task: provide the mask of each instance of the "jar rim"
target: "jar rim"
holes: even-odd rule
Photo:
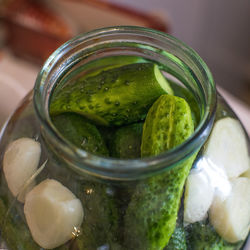
[[[65,154],[65,159],[73,169],[79,172],[86,172],[92,175],[102,177],[108,179],[132,179],[151,174],[165,169],[174,167],[177,163],[187,158],[201,147],[206,140],[210,132],[214,119],[216,107],[216,88],[210,71],[205,63],[195,51],[182,42],[172,36],[157,30],[135,26],[116,26],[112,27],[108,27],[95,30],[78,35],[61,46],[55,51],[51,55],[44,64],[36,79],[33,99],[36,113],[43,127],[50,138],[60,147],[60,151]],[[61,136],[52,123],[48,111],[49,101],[46,97],[45,88],[48,83],[50,71],[60,64],[60,59],[68,53],[72,47],[87,40],[92,39],[94,42],[98,37],[116,33],[121,33],[141,35],[170,41],[179,46],[188,57],[194,63],[202,70],[201,74],[205,76],[207,89],[208,93],[207,104],[204,114],[193,134],[182,144],[170,150],[155,156],[136,159],[120,159],[95,155],[76,147]]]

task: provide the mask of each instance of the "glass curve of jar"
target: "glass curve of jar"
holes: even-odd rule
[[[114,250],[133,249],[244,249],[249,232],[250,208],[250,187],[249,138],[237,117],[216,90],[211,73],[197,53],[178,40],[164,33],[141,27],[120,26],[101,29],[89,32],[72,39],[56,50],[46,61],[37,78],[34,90],[28,94],[3,127],[0,134],[0,245],[6,244],[9,249],[87,249],[110,249]],[[122,159],[100,156],[86,151],[69,142],[56,128],[50,115],[50,105],[53,94],[63,90],[65,86],[96,72],[136,62],[150,62],[157,65],[177,96],[184,98],[190,105],[195,125],[194,133],[182,144],[168,151],[155,156],[132,159]],[[19,149],[17,140],[29,138],[40,146],[40,150],[29,149],[37,164],[31,170],[31,159],[26,154],[30,145],[24,143]],[[77,205],[65,205],[64,199],[74,200]],[[42,227],[35,227],[41,222],[40,213],[44,213]],[[72,213],[73,218],[67,216],[72,209],[78,212]],[[18,152],[23,152],[21,158]],[[18,170],[18,165],[24,169]]]

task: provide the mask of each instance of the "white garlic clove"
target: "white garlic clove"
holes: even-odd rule
[[[213,201],[209,212],[209,216],[210,222],[214,227],[218,234],[227,241],[231,243],[234,243],[241,240],[244,240],[249,232],[250,226],[250,179],[244,177],[240,177],[235,179],[231,181],[232,187],[231,192],[226,198],[220,195],[216,195]]]
[[[249,165],[249,160],[247,142],[245,134],[241,125],[239,121],[230,117],[226,117],[215,122],[214,127],[207,143],[204,155],[209,161],[217,167],[223,169],[229,178],[234,178],[239,176],[248,169]]]
[[[24,206],[24,211],[27,223],[33,238],[35,242],[45,249],[51,249],[59,246],[65,243],[72,238],[72,232],[82,224],[83,216],[83,208],[81,203],[70,190],[57,181],[52,179],[47,179],[38,185],[31,191],[27,194]]]
[[[3,171],[9,188],[12,194],[17,197],[18,201],[24,202],[26,194],[34,187],[35,183],[31,182],[25,189],[22,189],[29,178],[36,172],[39,162],[41,154],[41,148],[40,143],[30,138],[20,138],[10,143],[5,152],[3,160]]]
[[[184,200],[184,221],[187,223],[192,223],[196,222],[201,221],[206,218],[208,210],[209,210],[210,206],[212,203],[214,193],[214,189],[206,175],[205,171],[201,170],[197,170],[193,169],[188,177],[186,183],[185,193]]]

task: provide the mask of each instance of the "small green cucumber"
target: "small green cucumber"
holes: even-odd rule
[[[150,107],[159,96],[166,93],[173,94],[172,89],[170,88],[168,83],[160,71],[157,65],[150,63],[135,63],[104,71],[94,76],[86,78],[82,81],[76,81],[75,84],[69,86],[65,86],[61,91],[52,96],[52,99],[50,105],[50,110],[51,116],[65,112],[72,112],[80,114],[100,125],[109,126],[118,126],[135,122],[144,119]]]
[[[76,146],[89,152],[94,154],[108,156],[108,151],[104,141],[101,135],[96,126],[92,124],[86,119],[80,115],[72,113],[63,113],[52,117],[52,121],[59,132],[68,140]]]
[[[90,250],[95,250],[100,248],[103,246],[108,245],[109,249],[113,249],[112,247],[118,239],[119,225],[119,212],[116,201],[115,195],[115,191],[111,185],[102,183],[94,182],[86,180],[81,186],[81,192],[79,195],[79,197],[82,202],[84,210],[84,217],[82,230],[81,234],[77,239],[79,246],[82,241],[83,249]]]
[[[166,169],[165,172],[141,181],[136,188],[127,209],[125,217],[125,244],[128,249],[134,249],[161,250],[167,245],[175,229],[177,217],[185,182],[197,153],[194,154],[171,169]],[[143,129],[141,156],[154,156],[171,149],[182,143],[193,133],[194,129],[190,108],[184,99],[178,97],[167,95],[162,95],[153,105],[150,109],[145,121]]]
[[[142,132],[143,124],[142,122],[140,123],[136,123],[125,126],[118,129],[115,132],[109,143],[110,156],[117,158],[126,159],[131,159],[140,158],[141,153],[140,149],[141,145]]]
[[[194,126],[192,118],[191,110],[187,102],[182,98],[174,96],[168,95],[162,95],[153,105],[150,109],[147,115],[146,120],[143,127],[143,132],[142,143],[141,147],[142,157],[150,156],[154,156],[173,148],[179,145],[183,142],[192,134],[194,130]]]

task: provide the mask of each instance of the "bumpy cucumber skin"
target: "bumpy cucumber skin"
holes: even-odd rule
[[[167,170],[163,173],[152,177],[138,184],[133,195],[125,217],[125,240],[128,249],[136,249],[159,250],[164,248],[168,243],[171,236],[175,229],[178,212],[185,182],[197,153],[195,153],[191,156],[170,170]],[[175,147],[185,141],[193,132],[194,128],[190,109],[187,103],[181,98],[167,95],[163,95],[155,102],[149,111],[143,128],[143,132],[141,152],[142,156],[147,156],[156,155]]]
[[[177,84],[170,81],[169,82],[169,83],[171,87],[175,94],[175,96],[178,96],[185,99],[188,103],[191,109],[192,116],[194,124],[194,127],[197,127],[198,123],[199,125],[200,117],[200,111],[199,106],[195,98],[188,90],[177,85]]]
[[[185,229],[186,233],[187,247],[188,250],[233,250],[240,249],[242,242],[241,242],[234,244],[228,243],[221,238],[216,232],[214,228],[209,224],[206,222],[195,222],[197,223],[189,224]]]
[[[165,173],[158,176],[152,177],[147,181],[139,183],[132,197],[130,204],[129,204],[125,218],[125,243],[128,249],[149,250],[161,250],[166,246],[175,228],[179,207],[185,181],[191,168],[195,156],[194,156],[183,162],[183,163],[171,170],[166,171]]]
[[[65,86],[62,90],[52,97],[52,100],[50,106],[50,113],[53,115],[65,112],[71,112],[78,113],[84,116],[100,125],[109,126],[118,126],[135,122],[144,119],[148,110],[155,100],[162,94],[166,94],[166,90],[162,86],[168,85],[164,78],[164,83],[159,83],[155,74],[157,65],[150,63],[137,63],[135,64],[131,64],[101,72],[100,74],[88,78],[82,81],[76,81],[73,85]]]
[[[186,241],[185,231],[183,227],[178,226],[177,228],[176,226],[174,233],[172,235],[166,248],[163,249],[165,250],[187,250]]]
[[[141,152],[140,148],[142,135],[143,123],[136,123],[134,124],[128,125],[120,128],[116,130],[113,136],[110,141],[109,146],[110,144],[110,154],[112,157],[124,159],[131,159],[140,158]]]
[[[194,126],[191,111],[189,106],[187,102],[182,98],[174,96],[168,95],[161,95],[157,100],[150,109],[147,115],[146,120],[143,127],[143,136],[142,143],[141,147],[142,157],[150,156],[154,156],[159,154],[165,151],[173,148],[185,141],[194,131]]]
[[[109,154],[103,138],[97,128],[83,117],[80,115],[72,113],[64,113],[51,118],[54,124],[58,130],[65,138],[78,147],[83,149],[91,153],[99,155],[108,156]]]

